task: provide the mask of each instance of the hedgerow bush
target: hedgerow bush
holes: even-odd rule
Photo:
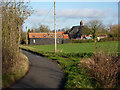
[[[112,37],[106,37],[108,38],[103,38],[98,41],[99,42],[112,41],[118,41],[118,37],[114,37],[110,38]]]
[[[89,63],[89,67],[90,69],[89,73],[94,77],[95,77],[96,80],[101,83],[101,87],[104,88],[112,88],[119,87],[120,83],[120,57],[116,54],[110,54],[112,55],[103,52],[101,53],[95,54],[91,59],[92,62]]]
[[[88,43],[93,42],[95,41],[91,39],[81,40],[72,39],[71,42],[72,43]],[[112,41],[118,41],[118,37],[106,37],[108,38],[103,38],[97,41],[99,42]]]
[[[76,57],[82,58],[85,57],[90,57],[94,54],[92,53],[57,53],[57,55],[58,55],[65,58]]]
[[[91,39],[81,40],[72,39],[71,42],[74,43],[84,43],[93,42],[95,41]]]

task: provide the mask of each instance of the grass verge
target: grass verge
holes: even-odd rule
[[[14,65],[13,66],[8,68],[7,70],[5,69],[7,71],[3,71],[2,76],[2,88],[6,88],[9,87],[14,83],[21,78],[28,72],[29,68],[29,64],[30,64],[28,59],[25,55],[21,53],[20,55],[19,62],[14,62]],[[3,64],[3,66],[6,65],[8,64]]]

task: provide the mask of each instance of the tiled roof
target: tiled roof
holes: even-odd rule
[[[55,34],[53,33],[29,33],[29,38],[55,38]],[[57,38],[62,38],[69,39],[68,34],[57,33]]]
[[[57,33],[61,33],[64,34],[66,32],[62,31],[58,31]]]
[[[69,39],[69,38],[68,34],[63,34],[64,39]]]
[[[87,35],[91,37],[93,35],[91,34]]]

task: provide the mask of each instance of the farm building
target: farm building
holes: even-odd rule
[[[55,42],[55,34],[53,33],[29,33],[29,42],[27,42],[31,45],[41,45],[54,44]],[[56,37],[57,35],[57,44],[69,43],[69,38],[68,34],[64,34],[64,32],[57,32]]]

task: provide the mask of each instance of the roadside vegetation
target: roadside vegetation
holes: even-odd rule
[[[3,71],[2,78],[2,88],[4,88],[8,87],[14,83],[18,80],[20,79],[26,74],[30,67],[29,66],[30,64],[28,59],[25,55],[21,54],[17,57],[19,59],[16,59],[20,61],[15,61],[14,59],[14,62],[7,62],[5,63],[5,64],[4,63],[2,64],[3,66],[4,68],[1,70]],[[7,67],[4,66],[5,65],[7,64],[6,63],[7,63],[8,67],[7,65]]]
[[[118,42],[114,41],[112,42],[100,42],[96,44],[99,46],[101,46],[102,50],[97,54],[95,54],[94,50],[94,43],[90,43],[72,44],[59,44],[58,47],[58,53],[56,54],[54,54],[54,45],[40,45],[34,46],[28,45],[30,46],[25,46],[21,45],[20,47],[23,49],[34,53],[40,55],[50,58],[52,60],[56,61],[64,71],[66,81],[65,86],[65,88],[104,88],[114,88],[119,86],[119,81],[118,79],[120,74],[119,70],[120,60],[117,53],[118,47]],[[106,51],[106,53],[102,52],[104,48]],[[107,53],[110,52],[109,54]],[[92,45],[93,47],[91,47]],[[111,47],[108,47],[109,46]]]
[[[31,10],[28,6],[28,3],[14,2],[16,1],[12,2],[12,0],[2,1],[2,2],[2,20],[2,88],[4,88],[8,87],[17,80],[24,76],[27,71],[28,71],[29,67],[29,62],[27,58],[27,57],[22,54],[20,48],[19,50],[19,45],[21,41],[21,37],[22,27],[23,24],[25,19],[27,19],[27,17],[31,15],[32,11]]]
[[[119,88],[120,82],[120,77],[119,79],[120,75],[120,66],[119,68],[120,64],[120,59],[118,55],[119,54],[113,53],[115,54],[110,54],[103,52],[99,53],[98,53],[93,56],[94,57],[87,59],[89,60],[85,60],[88,62],[80,63],[83,64],[84,64],[84,66],[89,68],[89,69],[88,73],[92,76],[95,77],[96,81],[100,82],[101,89],[102,88]]]

